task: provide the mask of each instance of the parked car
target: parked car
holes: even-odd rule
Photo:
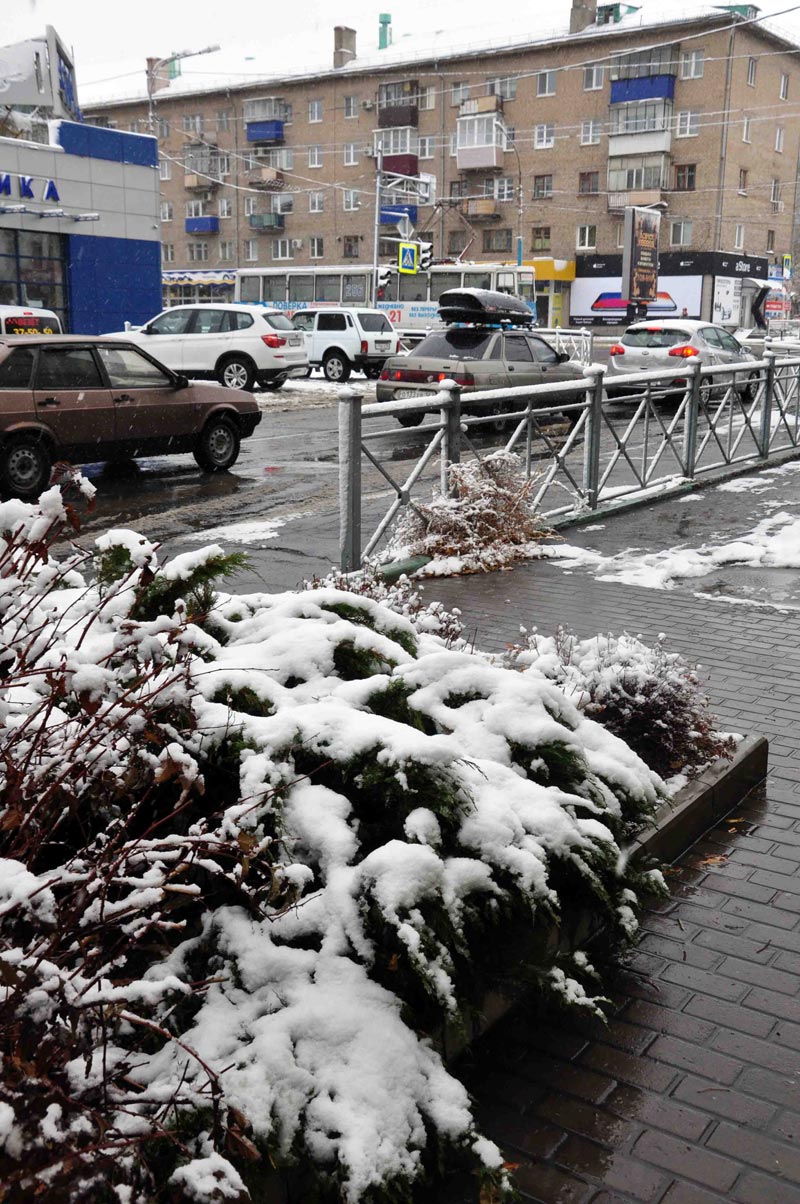
[[[705,365],[726,366],[755,360],[755,356],[724,328],[718,325],[690,319],[642,320],[628,327],[620,340],[610,347],[607,383],[610,391],[622,392],[614,387],[614,378],[628,373],[663,369],[665,376],[665,387],[671,390],[684,388],[687,378],[680,374],[680,368],[690,360]],[[753,396],[758,380],[758,374],[745,369],[733,378],[736,390],[746,396]],[[710,375],[701,379],[700,397],[707,402],[716,387],[727,386],[731,379],[730,373],[724,373],[717,386]],[[641,386],[635,386],[634,391],[641,392]]]
[[[533,314],[522,299],[479,289],[447,290],[439,299],[439,312],[443,319],[454,323],[445,329],[431,332],[407,354],[390,358],[381,372],[376,391],[377,401],[391,401],[439,392],[442,380],[453,379],[465,392],[560,382],[573,382],[583,379],[583,365],[570,360],[566,352],[558,351],[541,335],[531,329]],[[399,417],[400,424],[407,426],[419,425],[424,415],[420,412]],[[486,407],[475,407],[476,413],[488,414]],[[548,398],[542,407],[553,405],[555,398]]]
[[[22,305],[0,305],[0,335],[7,334],[58,334],[63,332],[60,320],[54,311],[50,310]]]
[[[204,471],[228,470],[238,458],[241,439],[251,435],[261,418],[258,402],[250,393],[232,391],[216,385],[190,384],[186,377],[167,368],[142,349],[125,342],[102,336],[31,335],[0,337],[0,494],[34,499],[47,485],[54,460],[69,460],[76,463],[190,452]]]
[[[295,327],[304,333],[309,362],[313,366],[322,366],[326,379],[333,382],[345,382],[354,367],[364,372],[369,378],[376,379],[389,355],[399,351],[399,338],[384,312],[375,309],[326,307],[318,310],[310,308],[295,313],[292,320]]]
[[[308,359],[303,339],[283,312],[255,305],[211,303],[180,305],[166,310],[142,326],[114,333],[111,337],[125,339],[147,349],[164,364],[193,378],[214,379],[229,388],[251,391],[256,383],[268,389],[279,389],[289,376],[305,375]]]

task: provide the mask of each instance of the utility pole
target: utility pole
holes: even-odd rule
[[[148,59],[146,67],[147,77],[148,119],[148,132],[155,137],[155,96],[158,70],[170,63],[184,58],[216,52],[220,49],[219,45],[214,45],[198,50],[185,50],[160,59]]]
[[[372,289],[372,306],[376,306],[378,289],[379,253],[380,225],[380,213],[383,177],[383,151],[381,138],[379,134],[378,141],[376,163],[376,179],[374,223]]]

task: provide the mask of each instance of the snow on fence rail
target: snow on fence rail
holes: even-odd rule
[[[438,394],[363,406],[361,395],[350,389],[339,401],[340,561],[343,571],[353,571],[376,554],[401,510],[432,485],[432,470],[438,466],[438,484],[443,494],[448,492],[448,469],[466,454],[481,457],[480,437],[504,424],[503,449],[519,454],[527,476],[537,478],[531,500],[543,517],[563,521],[605,505],[633,504],[651,491],[664,494],[701,475],[730,465],[766,462],[772,454],[800,446],[800,354],[777,357],[769,350],[762,359],[723,367],[681,366],[687,384],[680,390],[666,389],[663,373],[649,371],[613,377],[614,397],[606,391],[611,383],[603,366],[587,365],[582,381],[469,393],[465,399],[457,385],[446,381]],[[377,472],[381,493],[371,489],[369,520],[363,516],[363,470],[370,467]],[[434,417],[412,433],[402,427],[387,427],[386,420],[421,412]],[[384,483],[392,496],[386,507]],[[371,526],[364,543],[363,528]],[[416,445],[408,455],[409,439]],[[375,515],[376,502],[384,511]]]

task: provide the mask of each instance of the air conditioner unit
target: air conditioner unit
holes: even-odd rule
[[[292,249],[297,250],[301,249],[303,245],[303,239],[292,239],[291,242]]]
[[[372,146],[367,146],[364,151],[365,157],[373,159],[377,158],[377,150]]]
[[[776,213],[780,213],[784,212],[785,206],[785,202],[782,200],[777,200],[772,202],[772,210]]]
[[[374,101],[370,100],[363,100],[362,105],[363,109],[367,111],[371,111],[374,109],[375,105]]]

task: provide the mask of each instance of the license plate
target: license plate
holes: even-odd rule
[[[388,351],[390,347],[390,341],[376,341],[375,346],[377,351]]]
[[[296,336],[288,336],[288,345],[292,346],[296,346],[300,345],[303,340],[301,334]]]
[[[402,399],[415,398],[426,395],[424,393],[417,390],[409,389],[400,389],[395,391],[393,395],[394,399]]]

